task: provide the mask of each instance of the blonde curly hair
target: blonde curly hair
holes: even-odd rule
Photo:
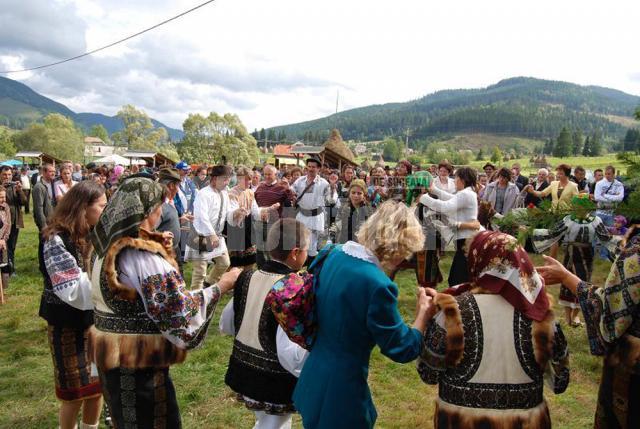
[[[414,253],[423,249],[425,238],[421,225],[415,214],[415,207],[408,207],[404,204],[389,200],[378,207],[372,216],[361,226],[356,235],[358,242],[374,254],[386,270],[394,268],[392,261],[399,258],[407,259]]]

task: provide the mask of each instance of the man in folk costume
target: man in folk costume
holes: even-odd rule
[[[551,429],[551,420],[543,392],[545,382],[556,395],[565,391],[569,382],[568,347],[560,326],[556,321],[542,279],[533,266],[528,255],[515,238],[504,233],[484,231],[469,239],[468,262],[470,282],[446,290],[434,299],[440,310],[425,332],[422,352],[417,365],[418,374],[426,384],[439,384],[433,427],[447,429],[473,429],[481,427],[508,429],[524,428]]]
[[[325,207],[338,203],[337,185],[335,181],[331,184],[326,180],[319,176],[319,171],[321,167],[321,163],[318,158],[312,157],[306,160],[307,171],[307,175],[300,178],[291,186],[297,197],[298,214],[295,218],[308,228],[311,233],[311,239],[308,254],[310,261],[318,254],[318,245],[319,237],[325,232]]]
[[[188,350],[200,345],[205,337],[217,303],[223,293],[233,288],[240,270],[233,270],[225,274],[217,284],[204,289],[188,291],[173,255],[171,235],[152,232],[161,217],[164,194],[162,185],[146,177],[135,177],[126,180],[121,184],[102,214],[91,236],[97,258],[94,264],[91,277],[95,324],[90,333],[90,341],[104,394],[115,428],[181,428],[181,420],[174,386],[169,373],[170,366],[184,361]]]
[[[225,240],[222,234],[228,217],[232,218],[229,209],[230,202],[227,189],[233,172],[231,167],[224,165],[217,165],[212,168],[211,173],[210,185],[204,188],[197,193],[194,205],[194,218],[186,248],[185,259],[192,261],[193,268],[191,284],[192,289],[202,288],[203,283],[207,286],[215,283],[230,266],[230,260]],[[206,272],[210,260],[215,264],[207,276]]]
[[[255,429],[282,429],[291,428],[292,413],[295,412],[292,395],[308,352],[291,341],[279,325],[266,299],[274,284],[290,274],[298,271],[306,262],[310,233],[302,224],[294,219],[284,218],[274,223],[268,233],[267,245],[270,249],[271,259],[267,261],[257,270],[245,270],[238,278],[233,298],[224,309],[220,322],[220,329],[223,333],[234,336],[234,345],[224,381],[256,416]]]

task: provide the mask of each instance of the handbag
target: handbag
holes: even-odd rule
[[[266,302],[271,308],[275,318],[291,341],[307,350],[311,350],[317,333],[317,318],[315,308],[315,292],[318,286],[320,272],[326,258],[336,246],[328,245],[320,253],[309,267],[309,272],[291,273],[275,283],[267,295]]]

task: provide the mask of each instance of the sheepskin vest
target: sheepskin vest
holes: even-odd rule
[[[148,316],[138,292],[132,287],[119,283],[118,274],[119,254],[127,247],[155,253],[170,262],[177,269],[177,264],[170,251],[164,248],[160,242],[161,238],[153,234],[141,234],[140,238],[123,237],[112,244],[104,257],[97,259],[92,271],[92,293],[95,307],[94,316],[95,324],[91,331],[91,342],[94,361],[100,370],[106,371],[117,367],[130,368],[162,368],[185,361],[186,350],[179,348],[163,337],[153,321]]]

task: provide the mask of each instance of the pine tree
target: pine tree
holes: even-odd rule
[[[259,138],[263,143],[266,138],[266,132],[264,128],[263,127],[260,131]]]
[[[572,155],[572,140],[570,132],[568,131],[566,127],[563,127],[558,137],[557,142],[554,148],[553,155],[556,157],[566,157]]]
[[[491,157],[491,161],[494,163],[498,163],[502,161],[503,155],[499,148],[496,146],[495,146]]]
[[[602,145],[599,133],[597,132],[593,134],[591,141],[591,156],[596,157],[594,156],[599,156],[602,152]]]
[[[584,140],[582,132],[579,128],[573,133],[572,140],[573,145],[572,149],[572,153],[575,157],[576,156],[580,155],[582,152],[584,142],[582,141]]]
[[[592,148],[591,144],[591,140],[589,136],[588,135],[584,143],[582,154],[584,156],[591,156]]]
[[[477,155],[476,160],[478,161],[482,161],[484,158],[484,154],[482,149],[481,147]]]
[[[553,139],[549,138],[545,143],[543,150],[543,154],[547,155],[551,155],[553,152],[555,144]]]

